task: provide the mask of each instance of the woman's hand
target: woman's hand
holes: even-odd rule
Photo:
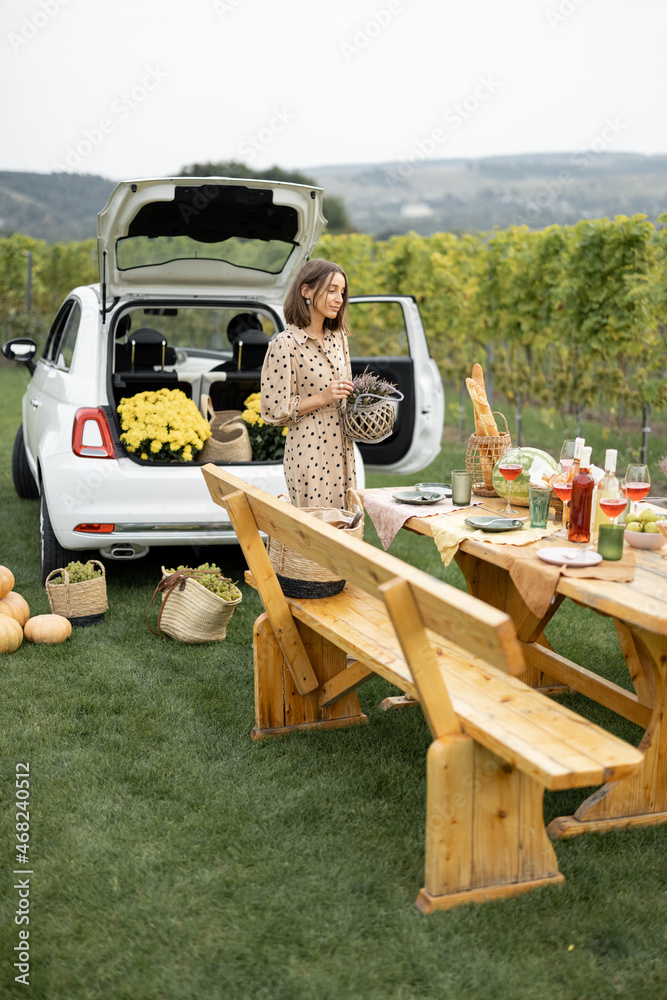
[[[352,381],[345,379],[341,379],[333,382],[328,386],[326,390],[321,394],[324,401],[323,405],[330,405],[346,399],[354,387]]]
[[[352,381],[347,379],[337,379],[330,384],[327,388],[320,393],[304,397],[300,400],[298,414],[302,416],[319,408],[330,405],[337,405],[347,397],[354,388]]]

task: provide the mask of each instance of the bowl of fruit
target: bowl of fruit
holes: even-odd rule
[[[667,519],[666,515],[646,507],[637,514],[630,514],[626,515],[624,537],[626,542],[632,547],[645,549],[658,550],[667,544]]]

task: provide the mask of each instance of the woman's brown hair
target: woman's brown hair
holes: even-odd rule
[[[324,318],[324,328],[335,332],[339,330],[348,331],[348,282],[345,272],[335,263],[327,260],[316,259],[308,262],[304,265],[295,279],[285,300],[284,311],[287,323],[303,328],[307,327],[310,321],[310,311],[301,292],[302,285],[307,285],[311,291],[311,301],[315,301],[326,289],[332,275],[338,273],[343,276],[345,283],[343,295],[343,303],[335,318]]]

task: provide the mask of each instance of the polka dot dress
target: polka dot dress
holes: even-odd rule
[[[327,405],[299,417],[300,399],[322,392],[336,379],[352,377],[346,337],[343,333],[324,330],[324,348],[316,338],[291,324],[270,342],[263,366],[261,386],[261,416],[267,423],[288,426],[284,460],[285,475],[291,501],[296,506],[328,506],[346,508],[346,489],[356,487],[356,481],[353,443],[343,432],[342,412],[337,404]]]

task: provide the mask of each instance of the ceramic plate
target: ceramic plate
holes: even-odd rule
[[[469,517],[465,519],[465,524],[476,529],[480,529],[489,532],[499,532],[512,530],[516,530],[522,527],[525,520],[508,518],[500,516],[486,515]]]
[[[578,550],[573,548],[561,547],[553,547],[537,550],[536,555],[544,561],[558,565],[569,565],[577,567],[585,567],[595,565],[602,561],[602,556],[597,552],[590,550]]]
[[[402,490],[393,493],[392,495],[395,500],[404,503],[416,505],[427,505],[436,503],[446,498],[445,492],[438,492],[437,496],[432,496],[437,492],[434,490],[423,491],[411,490]],[[425,493],[433,498],[426,500]]]
[[[451,485],[442,483],[417,483],[415,489],[421,492],[437,492],[441,493],[446,497],[451,497],[452,492]]]

